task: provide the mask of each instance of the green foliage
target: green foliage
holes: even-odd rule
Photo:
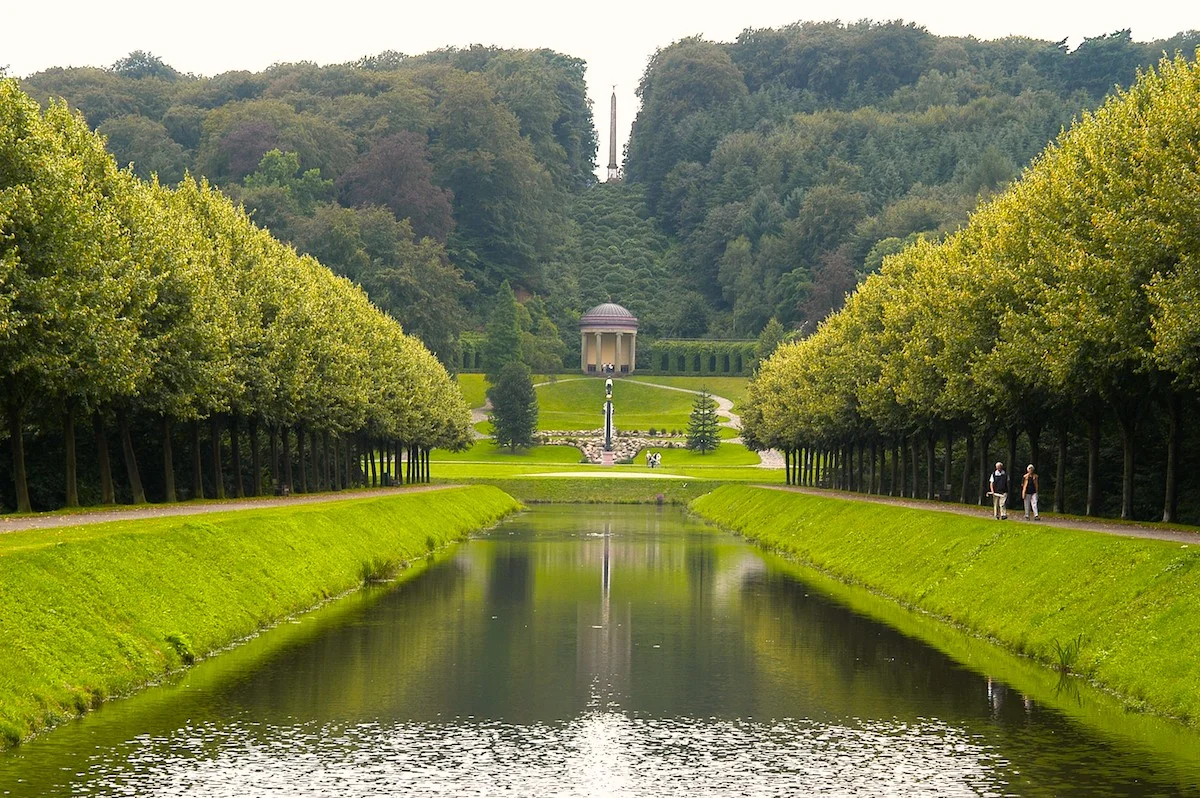
[[[227,415],[248,417],[276,428],[297,426],[336,434],[401,439],[417,447],[465,445],[469,436],[469,413],[451,379],[428,351],[372,306],[361,290],[269,236],[207,183],[185,178],[175,190],[118,171],[99,138],[58,102],[44,113],[9,80],[0,84],[0,224],[8,234],[0,243],[0,350],[4,362],[0,396],[9,424],[14,504],[23,511],[31,509],[23,447],[29,418],[43,434],[63,419],[91,411],[99,440],[108,414],[117,417],[132,498],[145,501],[129,427],[142,419],[160,424],[165,499],[174,500],[170,423]],[[277,152],[264,159],[260,186],[302,191],[322,187],[314,172],[296,178],[294,158]],[[401,261],[438,256],[417,246],[397,256]],[[73,501],[75,462],[68,456],[66,495]],[[411,232],[401,224],[396,247],[412,246]]]
[[[487,391],[492,408],[488,418],[493,430],[493,437],[498,446],[508,446],[514,451],[519,446],[531,446],[538,421],[538,398],[533,386],[528,367],[518,361],[508,363],[501,369],[494,386]]]
[[[0,738],[8,745],[87,709],[104,697],[124,694],[272,624],[362,584],[362,563],[418,561],[427,554],[429,536],[440,546],[489,525],[516,508],[516,502],[496,489],[479,486],[395,496],[187,517],[163,518],[11,533],[0,536],[0,600],[6,608],[0,646],[5,653],[5,678],[0,685]]]
[[[687,448],[703,455],[716,449],[720,444],[718,429],[719,420],[716,413],[717,404],[703,387],[700,394],[694,401],[687,429]]]
[[[514,293],[506,280],[494,299],[486,331],[486,340],[482,353],[486,374],[490,382],[498,384],[499,376],[509,363],[522,363],[520,311]]]
[[[757,361],[763,361],[768,359],[785,339],[786,331],[776,318],[772,317],[760,333],[756,344],[755,353]]]
[[[844,581],[857,583],[889,598],[956,624],[1057,670],[1068,653],[1069,667],[1122,696],[1131,704],[1195,723],[1200,716],[1199,643],[1193,633],[1200,611],[1188,598],[1197,588],[1196,550],[1172,542],[1106,535],[1063,528],[1052,531],[1029,523],[1002,527],[982,518],[831,499],[744,486],[725,486],[691,503],[692,509],[727,528]]]
[[[1132,517],[1138,430],[1147,419],[1147,406],[1164,386],[1188,396],[1195,372],[1194,318],[1194,263],[1200,260],[1197,210],[1197,166],[1192,143],[1200,130],[1200,66],[1180,56],[1163,62],[1061,135],[1007,191],[979,207],[965,228],[937,244],[923,238],[884,260],[881,272],[868,278],[842,309],[801,342],[780,347],[751,385],[747,428],[753,439],[784,448],[831,446],[866,438],[891,439],[950,428],[975,430],[989,440],[998,426],[1035,437],[1047,425],[1090,426],[1087,510],[1098,513],[1100,427],[1117,426],[1121,439],[1121,514]],[[1159,466],[1152,479],[1165,487],[1164,518],[1174,517],[1171,494],[1178,474]],[[1179,446],[1178,424],[1163,435]]]

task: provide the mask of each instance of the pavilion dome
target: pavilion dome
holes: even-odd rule
[[[632,326],[636,328],[637,324],[637,318],[632,313],[622,306],[614,303],[605,303],[593,307],[582,316],[580,322],[581,326]]]

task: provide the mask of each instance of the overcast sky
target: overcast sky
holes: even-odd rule
[[[24,76],[51,66],[108,66],[134,49],[149,50],[180,71],[211,75],[234,69],[260,70],[276,62],[303,61],[338,63],[386,50],[415,54],[449,45],[464,47],[473,43],[524,48],[546,47],[585,59],[601,146],[597,159],[602,170],[607,161],[609,96],[615,83],[618,97],[618,146],[623,147],[636,110],[635,87],[654,49],[695,33],[716,41],[732,41],[743,29],[778,26],[802,20],[902,19],[918,23],[937,35],[971,35],[983,40],[1018,35],[1076,44],[1083,39],[1130,27],[1136,41],[1160,39],[1200,26],[1200,12],[1192,2],[1146,2],[1013,0],[994,2],[923,0],[846,0],[822,4],[773,0],[735,0],[719,3],[616,0],[590,5],[542,0],[422,0],[416,3],[359,0],[313,3],[302,0],[213,0],[179,3],[157,0],[52,0],[16,2],[4,2],[0,63],[11,75]]]

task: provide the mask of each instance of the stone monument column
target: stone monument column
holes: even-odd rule
[[[581,368],[585,373],[587,370],[587,338],[586,334],[581,333],[581,348],[580,352],[581,360]]]
[[[635,332],[631,334],[629,362],[629,369],[630,373],[634,372],[636,365],[636,341],[637,333]]]
[[[601,371],[602,357],[602,341],[601,339],[602,333],[598,331],[595,334],[595,360],[597,371]]]
[[[618,331],[615,335],[615,360],[614,364],[616,373],[621,373],[622,359],[623,350],[622,343],[622,333]]]

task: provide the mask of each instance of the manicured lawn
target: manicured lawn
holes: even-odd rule
[[[694,396],[685,393],[649,387],[629,380],[620,380],[614,384],[614,419],[619,430],[647,430],[652,427],[682,430],[686,428]],[[539,430],[584,430],[601,428],[603,421],[603,407],[605,399],[604,381],[599,378],[563,380],[537,388],[539,404]]]
[[[486,401],[486,392],[488,385],[483,374],[474,373],[458,374],[457,379],[459,386],[468,405],[471,409],[483,407]]]
[[[536,446],[525,448],[520,448],[514,453],[506,447],[500,448],[491,440],[479,440],[469,450],[462,452],[450,452],[443,450],[434,450],[429,457],[433,463],[452,462],[498,463],[516,465],[536,465],[549,463],[568,464],[579,463],[582,457],[580,450],[572,446],[558,445]]]
[[[712,376],[652,376],[640,374],[623,379],[634,381],[663,385],[697,391],[706,388],[711,393],[729,399],[734,402],[735,407],[745,399],[747,386],[749,381],[746,377]]]

